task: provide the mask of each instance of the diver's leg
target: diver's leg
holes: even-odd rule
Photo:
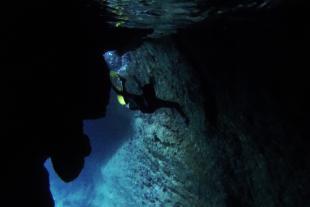
[[[119,75],[119,80],[120,78],[122,85],[124,91],[125,89],[125,84],[127,80],[125,80],[127,79]]]

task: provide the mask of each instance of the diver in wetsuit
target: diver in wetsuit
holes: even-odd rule
[[[181,116],[185,119],[186,124],[188,124],[189,120],[187,116],[180,106],[177,102],[167,101],[157,98],[156,95],[154,87],[154,79],[152,76],[150,79],[150,83],[143,85],[140,83],[136,77],[134,77],[135,81],[137,82],[139,86],[142,90],[142,94],[140,95],[132,94],[127,91],[125,87],[126,79],[120,76],[120,75],[113,71],[112,72],[111,70],[110,75],[116,77],[120,80],[122,85],[121,89],[112,84],[112,87],[118,95],[118,98],[122,105],[127,105],[129,109],[134,110],[139,110],[144,113],[154,113],[157,109],[162,108],[172,108],[176,109]]]

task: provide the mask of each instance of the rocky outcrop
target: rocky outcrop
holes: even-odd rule
[[[136,132],[132,139],[122,146],[112,159],[102,169],[103,184],[97,189],[98,197],[104,198],[105,206],[205,206],[226,207],[231,206],[276,207],[309,206],[309,164],[307,121],[308,112],[306,99],[309,86],[302,70],[296,67],[307,63],[304,54],[298,48],[304,39],[293,38],[304,33],[303,27],[288,23],[286,14],[276,11],[274,16],[264,13],[260,16],[249,16],[249,22],[237,20],[227,21],[225,25],[214,25],[180,33],[178,37],[145,41],[142,46],[123,55],[126,60],[126,69],[122,74],[128,78],[126,87],[131,93],[142,94],[135,81],[134,76],[143,84],[149,83],[149,77],[154,77],[156,94],[161,99],[179,102],[190,120],[189,125],[185,124],[183,119],[175,110],[162,108],[151,114],[136,113],[133,126]],[[283,71],[284,66],[294,67],[296,73],[287,73]]]
[[[181,56],[171,42],[167,40],[145,42],[141,47],[125,54],[130,61],[127,66],[126,75],[129,81],[126,87],[129,91],[139,94],[139,89],[132,77],[134,76],[144,84],[149,82],[150,77],[154,77],[157,97],[164,100],[178,102],[191,121],[186,125],[184,118],[174,109],[164,108],[159,109],[153,114],[143,114],[138,112],[134,119],[134,127],[136,132],[133,138],[123,146],[102,170],[102,174],[105,182],[102,186],[104,194],[102,196],[114,202],[112,206],[136,206],[201,206],[208,197],[203,192],[207,187],[204,181],[205,166],[211,166],[215,163],[206,165],[204,158],[209,152],[206,142],[204,111],[202,105],[203,100],[199,93],[199,80],[194,78],[190,73],[191,67]],[[211,176],[217,176],[215,172]]]

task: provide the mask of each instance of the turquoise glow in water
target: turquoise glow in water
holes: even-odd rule
[[[85,121],[84,126],[85,133],[89,136],[92,146],[92,153],[87,159],[86,157],[85,167],[79,177],[74,181],[70,183],[64,183],[55,173],[52,167],[50,160],[47,161],[45,165],[49,172],[50,176],[50,186],[55,202],[55,207],[102,207],[102,203],[105,203],[104,207],[113,207],[113,205],[106,202],[105,198],[101,194],[100,190],[104,184],[104,181],[101,173],[101,169],[117,150],[131,135],[131,119],[132,113],[127,109],[119,105],[116,101],[114,95],[112,95],[112,99],[108,108],[108,112],[106,117],[102,119]]]

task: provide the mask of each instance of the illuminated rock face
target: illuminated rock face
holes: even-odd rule
[[[188,126],[183,118],[175,109],[163,108],[159,109],[153,114],[143,114],[137,111],[134,121],[135,134],[130,141],[120,148],[113,158],[102,169],[103,182],[98,189],[98,196],[105,198],[106,206],[201,206],[205,203],[209,196],[205,194],[208,190],[203,179],[206,164],[203,159],[207,156],[207,146],[205,141],[206,137],[202,104],[202,98],[196,95],[199,93],[198,80],[194,80],[189,72],[191,68],[183,59],[169,40],[164,40],[160,43],[145,42],[139,49],[126,53],[130,60],[128,64],[127,75],[128,83],[126,87],[134,93],[139,94],[139,90],[135,85],[134,76],[144,84],[149,82],[150,77],[154,77],[156,94],[160,99],[178,102],[191,121]],[[223,195],[219,188],[212,192],[218,192],[214,199],[218,199]],[[213,172],[211,176],[218,176]],[[220,188],[218,185],[213,187]]]
[[[304,42],[299,37],[303,30],[290,17],[291,25],[282,13],[275,9],[275,14],[247,14],[236,18],[226,19],[226,25],[214,21],[212,26],[202,26],[196,30],[179,32],[176,36],[145,41],[141,46],[117,58],[124,61],[119,68],[127,68],[121,72],[128,80],[125,87],[130,93],[142,94],[135,78],[143,85],[148,84],[152,76],[155,80],[155,91],[158,98],[179,103],[189,118],[188,126],[176,110],[164,108],[159,109],[153,114],[136,113],[133,124],[135,135],[117,151],[113,158],[101,169],[102,184],[97,187],[97,201],[107,206],[192,207],[279,207],[300,207],[309,206],[309,144],[307,140],[309,133],[307,129],[308,109],[307,79],[301,69],[303,64],[309,64],[304,55],[298,48]],[[287,66],[295,68],[296,73],[282,71]],[[297,32],[287,33],[292,28]]]
[[[178,102],[191,121],[186,125],[183,118],[175,110],[162,108],[151,114],[136,113],[133,125],[136,134],[119,149],[110,161],[101,169],[102,183],[96,188],[98,201],[105,206],[129,206],[214,207],[257,207],[261,206],[274,207],[282,206],[289,207],[298,206],[303,207],[309,205],[309,169],[306,137],[310,134],[305,126],[307,105],[303,102],[307,85],[301,71],[295,75],[284,73],[280,67],[300,59],[300,55],[290,53],[290,57],[283,62],[279,61],[288,51],[278,47],[279,43],[288,41],[287,36],[279,40],[277,35],[284,34],[281,27],[265,27],[263,22],[260,26],[242,25],[243,30],[237,25],[232,25],[229,35],[225,32],[210,30],[218,33],[194,35],[186,34],[186,38],[176,44],[172,38],[144,42],[140,47],[125,54],[128,59],[125,76],[128,80],[126,87],[131,93],[142,94],[133,77],[136,77],[143,85],[149,82],[150,77],[154,77],[156,94],[160,99]],[[264,51],[264,61],[260,57],[263,48],[269,48]],[[250,40],[257,38],[255,44]],[[285,83],[292,81],[290,87]],[[178,37],[182,40],[182,34]]]

